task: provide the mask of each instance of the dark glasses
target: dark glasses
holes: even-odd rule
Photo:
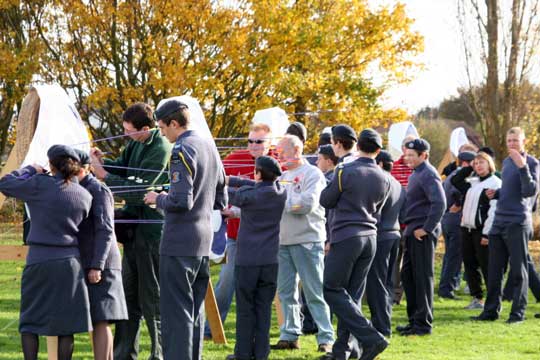
[[[248,143],[251,144],[262,144],[267,140],[263,139],[255,139],[257,140],[252,139],[248,139]]]

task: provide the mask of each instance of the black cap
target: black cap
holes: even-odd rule
[[[342,138],[348,138],[356,142],[357,141],[357,137],[355,131],[349,125],[343,124],[338,124],[340,125],[336,125],[331,128],[332,134],[333,137]]]
[[[155,110],[154,115],[154,119],[157,120],[164,119],[172,114],[173,114],[183,109],[187,109],[188,107],[186,104],[180,101],[176,100],[169,100],[163,104],[157,109]]]
[[[458,154],[458,159],[461,161],[465,161],[470,162],[474,160],[476,156],[476,153],[471,151],[463,151]]]
[[[430,145],[426,140],[419,138],[410,141],[405,144],[405,148],[407,149],[411,149],[422,152],[428,152],[430,149]]]
[[[379,133],[373,129],[369,128],[363,130],[362,131],[359,136],[359,139],[364,139],[369,141],[381,148],[383,147],[382,143],[382,139]]]
[[[479,150],[479,152],[483,152],[487,154],[493,158],[494,160],[495,158],[495,154],[494,150],[490,147],[488,146],[484,146],[486,147],[481,147]]]
[[[394,161],[393,157],[392,156],[389,152],[385,150],[381,150],[377,155],[375,159],[377,163],[381,162],[386,163],[393,163]]]
[[[321,133],[319,137],[318,146],[327,145],[327,144],[331,144],[331,134],[329,133]]]
[[[299,122],[292,122],[294,123],[290,124],[286,131],[286,134],[294,135],[298,137],[304,144],[307,139],[307,130],[303,124]]]
[[[74,149],[78,156],[80,160],[81,161],[79,161],[81,165],[88,165],[92,162],[91,161],[89,154],[79,149]]]
[[[261,156],[256,159],[256,168],[259,168],[267,171],[279,176],[282,174],[280,165],[278,161],[272,157],[266,156]]]
[[[76,151],[72,148],[66,145],[53,145],[48,149],[47,154],[49,160],[54,159],[60,157],[69,157],[73,159],[78,162],[80,162],[80,159]]]

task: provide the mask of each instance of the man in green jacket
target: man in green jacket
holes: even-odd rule
[[[159,251],[162,228],[162,223],[148,223],[148,220],[163,221],[163,215],[153,208],[144,204],[143,197],[146,192],[144,186],[158,186],[168,183],[168,175],[167,168],[171,147],[155,127],[152,109],[148,104],[137,103],[127,108],[123,115],[124,133],[131,138],[118,158],[114,160],[102,159],[103,154],[97,149],[91,151],[95,175],[113,189],[114,195],[123,200],[125,204],[120,213],[122,218],[142,221],[129,230],[132,236],[124,236],[117,234],[119,242],[124,242],[122,269],[123,283],[128,310],[129,320],[117,322],[114,343],[114,360],[133,360],[138,357],[140,322],[144,316],[151,339],[151,360],[162,359],[161,336],[161,321],[159,307]]]

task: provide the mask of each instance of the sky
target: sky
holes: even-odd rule
[[[457,0],[400,0],[405,4],[409,16],[415,20],[413,29],[420,32],[424,37],[425,52],[418,57],[424,65],[424,70],[417,74],[416,78],[409,84],[389,89],[382,102],[385,107],[400,107],[406,109],[409,113],[413,114],[425,106],[434,106],[440,103],[444,98],[457,94],[457,89],[465,84],[465,77],[460,35],[456,29],[457,25]],[[372,3],[393,3],[395,0],[373,0]]]

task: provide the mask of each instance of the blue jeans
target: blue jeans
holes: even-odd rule
[[[232,302],[235,290],[235,279],[234,275],[236,252],[237,247],[236,240],[228,238],[226,244],[226,249],[227,263],[221,266],[221,270],[219,275],[219,279],[215,288],[215,294],[217,305],[219,310],[222,323],[225,323],[226,318],[230,309],[230,306]],[[207,337],[211,337],[211,332],[207,321],[205,325],[204,336]]]
[[[334,342],[333,328],[331,322],[329,308],[324,299],[322,282],[324,269],[324,250],[322,242],[295,245],[281,245],[279,251],[278,292],[284,316],[284,323],[280,330],[280,340],[295,341],[302,333],[301,308],[299,290],[299,278],[302,282],[302,286],[308,307],[317,326],[318,330],[317,338],[318,344],[329,344]]]

